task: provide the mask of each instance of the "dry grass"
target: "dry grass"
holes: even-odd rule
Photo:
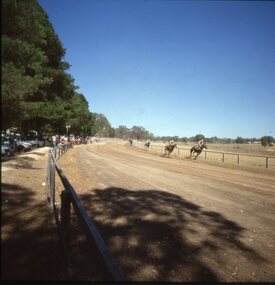
[[[207,153],[203,151],[198,158],[198,160],[206,160],[210,161],[223,162],[227,164],[239,164],[243,166],[266,168],[266,157],[274,157],[268,159],[268,169],[275,169],[275,147],[264,147],[259,144],[207,144],[208,148]],[[195,144],[187,143],[180,143],[176,145],[178,146],[171,155],[171,157],[177,157],[181,159],[189,158],[190,154],[190,148]],[[161,142],[151,142],[150,151],[159,154],[164,154],[164,149],[165,143]],[[134,142],[134,145],[143,148],[145,144],[142,142]]]

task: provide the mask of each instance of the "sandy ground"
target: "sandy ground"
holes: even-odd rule
[[[178,281],[183,282],[208,281],[231,282],[254,282],[275,281],[275,172],[269,169],[245,168],[237,165],[231,166],[201,160],[165,158],[158,154],[135,147],[123,142],[110,142],[77,146],[70,150],[59,160],[59,164],[75,189],[89,214],[93,219],[126,279],[138,281]]]

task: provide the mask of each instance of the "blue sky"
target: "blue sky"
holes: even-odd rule
[[[47,14],[66,51],[65,60],[71,64],[69,72],[75,80],[75,84],[79,86],[78,92],[83,94],[89,103],[89,111],[104,114],[114,129],[123,124],[129,128],[133,126],[142,126],[156,136],[172,135],[189,137],[200,133],[208,137],[216,136],[222,138],[275,136],[275,1],[209,1],[113,0],[39,0],[40,4]]]

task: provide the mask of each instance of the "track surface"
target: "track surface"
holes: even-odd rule
[[[85,207],[96,224],[127,280],[144,281],[220,281],[224,282],[239,281],[275,281],[275,175],[272,171],[244,170],[237,166],[231,167],[186,159],[165,158],[123,142],[108,142],[75,147],[60,159],[60,165],[78,193]]]

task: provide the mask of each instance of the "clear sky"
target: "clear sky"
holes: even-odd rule
[[[75,80],[75,84],[79,86],[78,92],[84,95],[88,102],[90,111],[104,114],[114,129],[123,124],[127,127],[142,126],[156,136],[169,136],[190,137],[200,133],[208,137],[216,136],[221,138],[254,137],[258,138],[267,135],[275,137],[275,1],[218,1],[104,0],[39,0],[66,51],[65,60],[71,64],[69,72]]]

